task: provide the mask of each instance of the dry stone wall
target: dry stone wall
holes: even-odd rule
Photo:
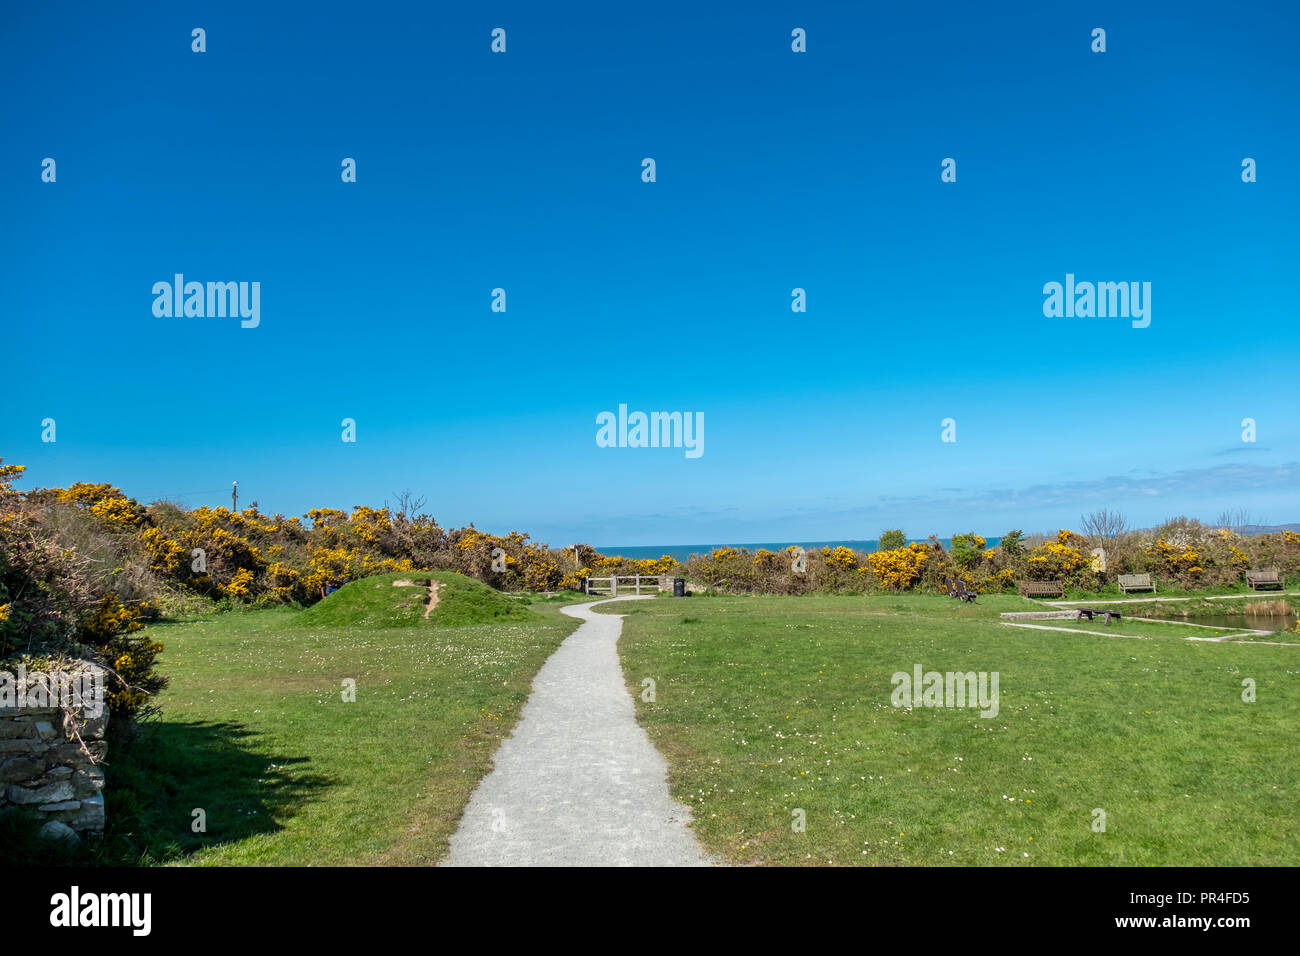
[[[37,696],[30,694],[13,694],[14,676],[7,672],[0,680],[10,679],[10,694],[0,693],[0,811],[17,806],[35,810],[44,821],[42,835],[65,840],[73,835],[93,839],[102,835],[105,823],[103,762],[107,751],[105,736],[109,713],[101,698],[95,706],[87,702],[79,706],[58,706],[59,701]],[[75,670],[64,670],[63,675],[103,688],[103,670],[91,664],[82,664]]]

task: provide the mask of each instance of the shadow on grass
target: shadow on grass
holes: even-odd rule
[[[106,768],[107,830],[96,857],[109,864],[147,865],[180,859],[204,848],[282,829],[277,821],[293,814],[316,793],[333,782],[326,777],[308,772],[308,758],[267,754],[256,749],[256,733],[237,723],[160,721],[144,725],[136,739],[122,747]],[[207,832],[194,833],[195,809],[204,811]]]
[[[154,865],[180,860],[204,848],[279,831],[283,820],[333,782],[325,776],[309,773],[308,758],[267,754],[256,749],[257,734],[236,723],[158,721],[144,724],[135,739],[111,750],[105,768],[106,832],[88,856],[84,848],[72,853],[36,838],[31,814],[0,821],[0,858],[21,865],[93,864],[117,866]],[[204,810],[207,832],[194,832],[195,809]]]

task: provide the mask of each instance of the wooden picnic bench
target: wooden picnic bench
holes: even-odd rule
[[[1061,581],[1021,581],[1018,586],[1019,594],[1026,597],[1053,596],[1063,596],[1063,585]]]
[[[1095,615],[1103,615],[1107,624],[1111,622],[1112,618],[1116,620],[1122,619],[1121,612],[1104,609],[1088,608],[1079,608],[1076,616],[1076,620],[1086,619],[1092,621]]]
[[[1149,590],[1154,593],[1156,589],[1152,576],[1148,574],[1120,574],[1118,578],[1118,584],[1122,592],[1126,594],[1136,590]]]
[[[1246,581],[1251,590],[1257,590],[1261,587],[1271,587],[1284,588],[1284,579],[1278,570],[1274,569],[1262,570],[1253,569],[1246,572]]]
[[[964,581],[957,579],[948,578],[946,581],[948,596],[957,598],[964,602],[972,603],[976,602],[977,592],[968,589]]]

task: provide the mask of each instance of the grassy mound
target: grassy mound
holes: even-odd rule
[[[456,626],[516,621],[536,620],[536,615],[517,599],[504,595],[482,583],[455,572],[423,572],[393,573],[369,577],[349,583],[298,615],[295,624],[307,627],[346,627],[357,626],[380,627]],[[425,617],[427,589],[423,583],[430,580],[439,582],[436,607]],[[394,582],[403,580],[415,582],[415,586],[395,586]]]

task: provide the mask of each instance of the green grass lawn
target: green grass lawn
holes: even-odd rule
[[[1105,624],[1081,625],[1078,634],[1003,626],[998,612],[1035,609],[1032,603],[1013,596],[985,595],[972,607],[941,596],[697,597],[609,606],[627,617],[619,647],[630,687],[655,679],[656,700],[636,702],[639,718],[669,761],[673,795],[693,807],[696,830],[707,848],[734,862],[779,864],[1052,865],[1293,865],[1300,857],[1297,809],[1300,787],[1296,742],[1300,727],[1300,647],[1186,641],[1211,631],[1130,621],[1110,626],[1116,631],[1142,627],[1144,641],[1107,635]],[[991,720],[970,709],[893,707],[891,675],[919,664],[926,670],[999,672],[1000,712]],[[1242,702],[1244,678],[1256,681],[1257,702]],[[1106,832],[1093,832],[1094,808],[1106,811]],[[795,809],[806,814],[806,832],[792,830]]]
[[[356,582],[307,611],[277,609],[232,613],[151,628],[150,634],[166,646],[160,665],[172,682],[161,698],[162,718],[144,725],[137,740],[109,755],[107,795],[109,830],[99,856],[104,862],[281,865],[428,864],[440,859],[473,788],[491,765],[491,755],[517,719],[537,669],[579,622],[558,614],[559,606],[577,601],[576,595],[520,602],[457,575],[433,575],[444,581],[439,608],[423,621],[423,588],[393,588],[392,579],[429,577],[428,573],[387,575]],[[207,833],[191,832],[194,808],[206,810]],[[343,679],[356,680],[356,703],[342,701]]]

